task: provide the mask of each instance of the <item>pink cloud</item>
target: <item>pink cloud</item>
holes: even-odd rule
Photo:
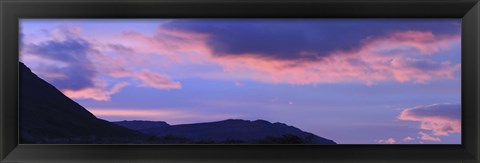
[[[73,99],[91,99],[99,101],[109,101],[111,95],[118,93],[121,88],[129,84],[135,84],[135,82],[128,81],[116,84],[112,83],[108,78],[128,78],[132,80],[140,80],[141,84],[135,86],[149,86],[160,89],[176,89],[181,87],[180,83],[170,80],[166,74],[161,74],[151,71],[146,71],[136,72],[137,67],[145,65],[147,59],[149,60],[148,55],[137,52],[138,48],[133,48],[119,44],[112,40],[112,42],[103,42],[103,39],[95,37],[86,39],[80,36],[81,29],[75,26],[63,27],[63,26],[47,32],[51,35],[50,40],[44,40],[45,42],[52,41],[56,41],[61,42],[67,39],[74,40],[83,40],[90,48],[89,53],[85,53],[82,57],[87,58],[88,63],[93,63],[87,68],[95,71],[94,75],[88,76],[88,80],[94,84],[80,89],[61,88],[61,91],[67,96]],[[37,70],[36,73],[45,78],[59,80],[74,79],[80,74],[65,74],[47,71],[46,66],[53,67],[57,69],[64,69],[75,63],[65,63],[43,57],[37,57],[34,55],[27,53],[29,51],[22,51],[22,61],[26,62],[30,65],[34,65],[32,69]],[[125,41],[130,39],[123,38],[118,41]],[[109,85],[115,85],[110,89],[106,88]],[[131,45],[139,45],[133,43]]]
[[[454,40],[459,40],[461,36],[447,36],[449,35],[439,36],[435,35],[431,32],[427,31],[414,31],[410,30],[410,31],[395,32],[390,37],[376,40],[369,44],[380,44],[387,45],[387,47],[391,47],[393,49],[401,49],[406,50],[411,48],[420,54],[427,55],[433,54],[438,52],[445,48],[448,48],[449,44]]]
[[[101,88],[92,87],[86,88],[79,90],[67,90],[69,89],[62,90],[63,93],[70,98],[77,99],[93,99],[99,101],[108,101],[111,99],[111,95],[118,93],[122,88],[128,85],[128,83],[124,82],[120,82],[112,87],[110,90],[105,90]]]
[[[195,112],[184,110],[180,108],[87,108],[91,113],[100,118],[105,119],[110,121],[129,120],[137,120],[139,119],[146,120],[165,121],[170,124],[183,124],[187,123],[210,122],[240,117],[238,115],[230,114],[226,114]]]
[[[111,70],[109,73],[109,75],[116,78],[129,77],[133,74],[129,71],[123,68],[119,68],[117,69]]]
[[[234,85],[238,87],[242,87],[245,85],[243,83],[236,81],[235,80]]]
[[[432,131],[434,136],[446,136],[452,133],[461,133],[461,106],[458,104],[434,104],[432,105],[419,106],[412,108],[408,108],[403,110],[397,118],[401,120],[414,121],[420,122],[420,129],[424,130],[428,130]]]
[[[135,75],[135,79],[136,78],[140,80],[145,84],[152,87],[159,89],[179,89],[181,88],[181,84],[179,82],[173,81],[167,76],[163,74],[160,74],[149,70],[145,70]]]
[[[143,58],[153,57],[149,54],[166,57],[161,59],[147,59],[143,65],[170,66],[205,64],[220,65],[224,72],[213,72],[205,76],[230,80],[251,80],[272,83],[280,83],[300,85],[327,83],[362,82],[370,85],[378,82],[389,81],[423,83],[437,79],[453,79],[456,73],[460,71],[460,64],[454,64],[447,61],[439,62],[421,56],[431,55],[444,51],[448,51],[452,44],[460,42],[460,37],[456,35],[435,35],[428,31],[403,31],[395,32],[385,36],[368,38],[360,42],[360,46],[354,50],[348,51],[333,51],[323,57],[311,60],[299,59],[282,60],[264,57],[258,57],[266,55],[253,54],[231,55],[216,55],[208,43],[210,35],[181,30],[175,30],[159,27],[154,35],[150,36],[134,31],[125,32],[117,39],[105,39],[111,45],[122,45],[114,48],[120,51],[127,51],[145,55]],[[111,76],[123,76],[127,73],[111,72]],[[316,55],[316,52],[305,51],[300,55]],[[117,62],[115,64],[122,63],[124,68],[129,65],[129,61]]]
[[[408,142],[416,140],[415,139],[415,138],[408,136],[402,139],[404,142]]]
[[[166,29],[159,27],[156,34],[152,36],[147,36],[141,33],[133,31],[125,32],[122,35],[123,42],[119,42],[118,44],[124,44],[124,46],[132,47],[137,53],[153,54],[167,57],[170,63],[202,63],[206,59],[201,57],[212,53],[212,51],[207,44],[207,41],[209,37],[207,34],[197,33],[186,31],[174,30],[170,29]]]
[[[436,137],[434,137],[428,134],[421,131],[418,133],[420,135],[419,139],[421,140],[432,141],[440,142],[440,138]]]
[[[164,110],[161,109],[157,110],[152,110],[132,109],[110,109],[102,108],[96,109],[92,108],[87,110],[91,111],[94,115],[101,116],[119,116],[146,117],[160,117],[173,116],[177,116],[185,113],[180,111]]]
[[[55,40],[59,41],[63,41],[67,39],[69,37],[77,37],[80,35],[81,29],[81,28],[74,26],[61,26],[58,28],[54,29],[50,31],[50,36]]]
[[[395,144],[396,142],[397,141],[393,138],[389,138],[387,139],[381,139],[376,141],[377,143],[382,144]]]
[[[40,72],[42,73],[38,75],[46,78],[55,79],[64,79],[68,78],[65,74],[61,73],[49,72]]]
[[[353,51],[337,51],[316,60],[278,60],[270,58],[260,57],[255,54],[229,55],[210,58],[215,62],[223,66],[226,72],[245,79],[256,80],[271,83],[283,83],[304,85],[307,84],[328,83],[349,82],[363,82],[370,84],[377,82],[393,80],[400,82],[407,82],[424,83],[439,78],[445,78],[450,79],[454,78],[455,73],[460,71],[460,64],[453,64],[447,61],[442,62],[416,57],[418,55],[431,55],[438,52],[443,49],[447,49],[452,44],[459,41],[459,36],[434,36],[431,32],[411,31],[394,33],[388,36],[368,39],[363,42],[361,47]]]

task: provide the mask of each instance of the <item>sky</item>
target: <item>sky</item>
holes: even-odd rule
[[[332,140],[340,144],[461,144],[461,138],[461,75],[461,42],[460,36],[461,19],[20,19],[21,50],[20,60],[40,77],[50,83],[98,117],[109,121],[136,120],[164,121],[170,124],[180,124],[219,121],[227,119],[264,120],[284,123]]]

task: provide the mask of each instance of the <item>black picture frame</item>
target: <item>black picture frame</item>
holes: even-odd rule
[[[311,0],[170,0],[24,0],[0,0],[0,51],[0,162],[103,162],[107,161],[150,162],[266,162],[453,162],[480,162],[479,97],[480,89],[479,85],[480,5],[478,0]],[[19,18],[462,18],[462,136],[462,145],[323,145],[319,146],[311,145],[18,145],[18,84]]]

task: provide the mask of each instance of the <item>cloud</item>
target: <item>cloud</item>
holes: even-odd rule
[[[51,39],[36,43],[30,43],[23,46],[22,51],[22,61],[29,65],[34,72],[63,92],[67,97],[74,99],[91,99],[99,101],[106,101],[110,100],[110,96],[120,91],[120,89],[129,84],[124,82],[113,84],[112,88],[108,89],[107,86],[110,84],[100,78],[101,74],[97,66],[102,65],[92,62],[92,58],[102,55],[101,52],[96,49],[95,45],[79,36],[80,28],[71,27],[69,28],[63,28],[53,29],[50,33]]]
[[[181,84],[179,82],[173,81],[167,76],[162,74],[157,73],[149,70],[145,70],[135,75],[136,78],[140,80],[145,84],[152,87],[159,89],[179,89],[181,88]]]
[[[49,39],[42,39],[36,43],[30,42],[22,47],[21,54],[21,61],[28,65],[34,72],[60,90],[67,96],[74,99],[91,99],[99,101],[109,101],[112,95],[117,93],[125,86],[129,84],[126,82],[115,83],[111,78],[126,78],[131,80],[140,80],[142,84],[133,86],[149,86],[160,89],[177,89],[181,87],[180,82],[171,81],[169,77],[164,74],[160,74],[149,70],[136,72],[135,66],[143,65],[148,58],[139,57],[136,50],[125,45],[106,42],[100,42],[95,39],[88,40],[80,37],[80,28],[76,27],[58,27],[47,32]],[[28,40],[31,38],[24,38]]]
[[[453,43],[459,41],[459,37],[455,36],[434,36],[429,32],[416,32],[409,31],[401,32],[378,38],[371,38],[363,43],[361,47],[356,50],[350,51],[335,51],[331,54],[318,60],[306,60],[302,59],[290,60],[282,60],[267,58],[260,58],[253,54],[247,54],[240,56],[225,56],[211,58],[222,66],[226,72],[240,78],[271,83],[282,83],[302,85],[312,84],[327,83],[362,82],[368,84],[373,84],[377,82],[386,81],[425,83],[431,80],[442,78],[453,79],[456,72],[460,71],[460,64],[454,64],[448,61],[439,62],[434,60],[417,57],[419,55],[431,55],[447,47]],[[415,36],[410,33],[416,33],[421,36]],[[403,36],[404,33],[411,36]],[[426,38],[419,37],[425,35]],[[393,51],[387,53],[384,51]]]
[[[234,84],[236,87],[243,87],[244,85],[244,84],[238,81],[235,81]]]
[[[415,138],[408,136],[402,139],[404,142],[410,142],[415,140]]]
[[[453,79],[460,70],[460,65],[447,60],[443,61],[434,60],[424,56],[433,55],[442,52],[447,52],[452,46],[460,41],[460,35],[435,34],[430,31],[415,31],[411,30],[392,32],[386,35],[365,37],[361,40],[356,41],[355,48],[337,49],[323,53],[318,51],[305,49],[290,53],[289,57],[279,57],[265,52],[247,51],[240,51],[233,54],[220,54],[210,42],[217,39],[214,33],[197,33],[202,31],[189,31],[160,26],[152,37],[138,32],[127,32],[123,35],[124,39],[134,40],[130,46],[138,52],[151,53],[168,57],[168,62],[164,60],[157,60],[157,65],[163,65],[167,63],[182,63],[186,65],[211,64],[221,66],[223,72],[210,73],[208,77],[229,80],[251,80],[269,83],[276,83],[302,85],[326,83],[341,83],[362,82],[370,85],[378,82],[389,81],[424,83],[437,79]],[[279,50],[285,46],[277,46]],[[324,45],[315,45],[321,47]]]
[[[94,86],[93,79],[97,73],[93,65],[87,57],[89,53],[95,53],[95,51],[87,41],[82,39],[70,37],[67,37],[63,40],[52,40],[36,44],[25,44],[22,55],[27,55],[23,57],[27,62],[36,62],[42,66],[34,68],[37,72],[40,71],[39,75],[55,85],[58,89],[78,90]],[[62,78],[58,78],[58,76],[63,76]],[[53,76],[50,74],[58,74]]]
[[[376,141],[377,143],[382,144],[395,144],[397,141],[393,138],[390,138],[386,139],[381,139]]]
[[[398,117],[399,120],[414,121],[420,122],[420,129],[424,130],[428,130],[432,131],[434,136],[446,136],[452,133],[461,133],[461,104],[434,104],[428,105],[419,106],[412,108],[408,108],[403,110]]]
[[[117,78],[130,77],[132,74],[133,73],[129,71],[122,67],[120,67],[109,71],[109,75],[115,78]]]
[[[123,32],[120,37],[122,41],[116,40],[108,40],[120,45],[126,46],[134,49],[136,53],[152,54],[153,53],[166,59],[169,62],[164,62],[161,64],[172,63],[178,64],[181,63],[201,63],[206,58],[201,58],[203,55],[211,53],[211,49],[206,45],[206,40],[209,36],[205,34],[200,33],[196,33],[188,31],[180,31],[171,29],[167,29],[159,27],[156,31],[156,33],[152,36],[145,35],[139,32],[131,31]],[[159,64],[158,62],[154,64]]]
[[[63,90],[63,93],[70,98],[79,99],[93,99],[99,101],[108,101],[111,99],[111,95],[118,93],[122,88],[128,85],[129,84],[125,82],[121,82],[116,84],[109,90],[106,90],[99,88],[92,87],[86,88],[79,90]]]
[[[110,121],[131,120],[144,120],[165,121],[170,124],[198,123],[199,122],[210,122],[240,117],[238,115],[230,114],[209,113],[201,112],[195,112],[179,108],[86,108],[96,116]],[[198,108],[194,110],[199,110]]]
[[[440,138],[436,137],[434,137],[426,133],[420,131],[418,134],[420,135],[419,139],[421,140],[432,141],[440,142]]]
[[[49,79],[57,80],[55,79],[65,79],[69,78],[64,74],[62,73],[48,72],[42,72],[38,75],[48,78]]]
[[[87,109],[98,116],[124,116],[129,117],[127,116],[136,117],[155,117],[157,118],[169,116],[177,116],[183,114],[185,114],[181,111],[167,110],[161,109],[155,110],[135,109],[128,109],[122,108],[124,109],[100,108],[89,108],[91,109]]]
[[[450,20],[440,21],[423,20],[420,22],[411,20],[407,21],[371,20],[367,19],[342,21],[330,19],[319,20],[305,19],[299,20],[287,19],[277,20],[273,19],[269,20],[231,20],[203,19],[201,20],[176,20],[162,26],[165,28],[206,34],[210,36],[206,41],[211,48],[214,56],[234,56],[253,55],[259,58],[263,58],[283,60],[299,59],[300,58],[313,60],[331,55],[333,51],[343,50],[348,51],[359,48],[359,42],[368,37],[375,37],[380,36],[397,31],[405,31],[409,29],[430,30],[435,34],[441,33],[454,35],[460,33],[457,25]],[[314,52],[309,55],[301,55],[305,52]]]

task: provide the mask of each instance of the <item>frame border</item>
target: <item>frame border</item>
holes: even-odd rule
[[[242,1],[236,0],[143,0],[137,1],[129,0],[0,0],[0,147],[0,162],[47,162],[128,161],[203,162],[472,162],[480,162],[479,96],[480,42],[480,4],[478,0],[325,0],[246,0]],[[18,72],[19,18],[168,18],[320,18],[462,18],[462,145],[325,145],[321,146],[301,145],[111,145],[18,145],[18,91]]]

